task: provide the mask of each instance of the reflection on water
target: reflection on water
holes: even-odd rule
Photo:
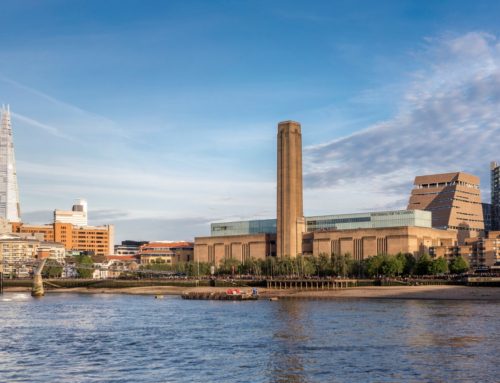
[[[0,295],[0,382],[306,382],[495,382],[497,378],[497,351],[500,307],[497,303],[478,302],[374,300],[246,302],[186,301],[171,297],[161,300],[143,296],[51,294],[41,299],[33,299],[24,292]]]
[[[298,383],[307,382],[304,376],[303,357],[300,352],[300,346],[308,341],[309,339],[306,333],[307,329],[304,323],[305,312],[303,312],[304,307],[291,301],[283,301],[280,305],[276,305],[275,320],[275,332],[273,338],[275,345],[269,359],[269,363],[267,368],[273,381],[278,382],[287,382]]]

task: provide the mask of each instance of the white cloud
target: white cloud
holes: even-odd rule
[[[398,113],[392,118],[326,144],[305,147],[305,186],[316,194],[323,189],[323,199],[326,193],[342,193],[340,200],[349,200],[349,204],[365,210],[367,206],[392,206],[391,202],[386,200],[386,192],[393,201],[401,201],[400,207],[404,207],[415,175],[436,172],[466,171],[480,176],[482,180],[483,199],[489,188],[489,161],[499,159],[498,144],[500,137],[500,48],[495,36],[480,32],[472,32],[459,37],[430,39],[428,49],[418,58],[425,62],[425,67],[413,75],[412,80],[404,94]],[[360,187],[366,192],[362,199],[353,198],[350,193]],[[337,201],[330,204],[333,209],[342,209],[346,203]]]
[[[304,206],[306,215],[404,208],[415,174],[463,170],[482,176],[483,198],[488,188],[488,162],[500,158],[497,148],[500,132],[500,50],[496,37],[482,32],[474,32],[462,36],[428,39],[426,49],[415,56],[422,63],[421,70],[412,74],[404,90],[394,117],[325,144],[306,147],[304,151],[305,191]],[[95,223],[117,223],[117,234],[122,238],[166,239],[189,238],[197,234],[208,235],[208,220],[232,219],[269,218],[275,215],[275,181],[267,162],[260,173],[242,170],[241,164],[266,144],[273,151],[274,127],[268,125],[238,130],[211,127],[206,135],[200,134],[186,145],[182,155],[167,149],[170,142],[185,142],[178,139],[168,141],[164,153],[155,149],[161,137],[160,121],[151,127],[150,135],[159,138],[141,137],[142,147],[135,148],[130,142],[118,146],[110,129],[105,136],[90,140],[81,140],[89,145],[57,147],[47,152],[47,157],[17,162],[24,200],[20,202],[33,207],[33,220],[46,216],[36,211],[70,207],[72,198],[83,196],[89,200],[90,214],[96,210]],[[102,127],[114,127],[114,122],[82,112],[36,91],[30,93],[58,107],[46,119],[30,112],[22,115],[36,116],[37,120],[25,121],[53,135],[68,134],[81,139],[83,135],[99,132]],[[397,86],[387,85],[382,89],[365,91],[361,95],[364,102],[375,100],[402,86],[398,78]],[[190,131],[186,126],[173,124],[170,131]],[[251,146],[251,150],[231,157],[241,146]],[[69,118],[59,117],[59,106]],[[237,147],[230,154],[227,147]],[[141,132],[142,125],[138,124],[137,132]],[[338,126],[326,126],[331,131]]]

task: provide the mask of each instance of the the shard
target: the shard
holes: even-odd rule
[[[19,193],[17,179],[15,159],[12,131],[10,112],[9,106],[6,107],[2,105],[0,112],[1,117],[0,128],[0,217],[9,222],[21,222],[20,215]]]

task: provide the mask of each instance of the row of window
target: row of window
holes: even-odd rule
[[[353,217],[351,218],[341,218],[335,219],[315,220],[307,221],[308,227],[309,225],[314,226],[318,226],[333,225],[339,223],[350,223],[367,222],[371,222],[371,217]]]
[[[461,181],[452,181],[450,182],[433,183],[423,184],[417,185],[418,188],[431,188],[442,187],[459,185],[461,186],[465,186],[469,188],[479,189],[479,185],[472,184]]]

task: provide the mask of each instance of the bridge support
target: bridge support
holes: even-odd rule
[[[31,295],[34,297],[40,297],[44,296],[44,292],[43,281],[41,273],[45,264],[47,258],[45,258],[40,260],[40,262],[34,272],[33,279]]]

